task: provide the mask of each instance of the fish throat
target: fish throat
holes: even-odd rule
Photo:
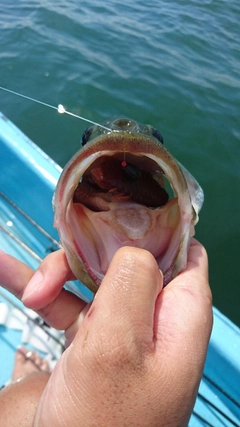
[[[127,157],[131,157],[130,161],[121,161],[122,153],[117,153],[109,157],[104,156],[94,162],[85,172],[74,193],[73,200],[76,203],[82,203],[90,209],[94,211],[109,210],[108,203],[124,200],[138,203],[150,208],[155,208],[160,207],[166,204],[169,198],[168,194],[164,188],[164,184],[163,171],[159,169],[158,165],[154,162],[146,158],[138,162],[138,158],[128,154]],[[124,157],[126,160],[126,153]]]

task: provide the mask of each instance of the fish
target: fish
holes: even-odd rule
[[[96,293],[107,271],[113,256],[120,247],[129,246],[145,249],[152,253],[163,273],[165,286],[186,267],[188,251],[191,239],[195,232],[195,226],[199,219],[199,213],[204,200],[203,190],[191,174],[165,147],[163,138],[159,131],[150,125],[143,125],[131,119],[122,117],[106,121],[103,127],[96,125],[90,127],[82,135],[81,149],[71,158],[64,168],[58,181],[53,199],[54,219],[54,226],[57,230],[70,267],[76,277],[94,293]]]

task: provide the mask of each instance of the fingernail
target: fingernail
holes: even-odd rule
[[[26,300],[33,294],[38,290],[40,289],[43,281],[43,276],[42,272],[38,270],[36,272],[28,283],[23,293],[22,297],[22,301],[24,301]]]

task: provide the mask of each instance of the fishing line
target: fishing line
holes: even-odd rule
[[[63,114],[63,113],[67,114],[71,116],[87,122],[100,127],[109,131],[111,131],[111,129],[103,125],[86,118],[68,111],[66,110],[62,104],[59,104],[57,107],[41,101],[31,97],[25,95],[6,88],[1,86],[0,87],[1,91],[2,90],[18,96],[24,98],[33,102],[38,103],[47,107],[54,109],[58,111],[58,113]]]
[[[126,158],[126,154],[124,150],[123,157],[123,162],[122,160],[121,165],[124,169],[127,165]]]

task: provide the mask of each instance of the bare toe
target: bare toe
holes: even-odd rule
[[[30,353],[32,353],[29,358],[32,362],[37,368],[42,369],[40,368],[42,361],[42,359],[38,353],[32,352]]]
[[[41,370],[45,372],[49,373],[50,371],[49,365],[47,361],[43,359],[40,366]]]
[[[50,372],[48,363],[41,358],[39,354],[27,349],[24,347],[20,347],[17,351],[15,357],[15,362],[13,371],[12,378],[13,381],[25,376],[33,372],[42,371],[46,372]]]

